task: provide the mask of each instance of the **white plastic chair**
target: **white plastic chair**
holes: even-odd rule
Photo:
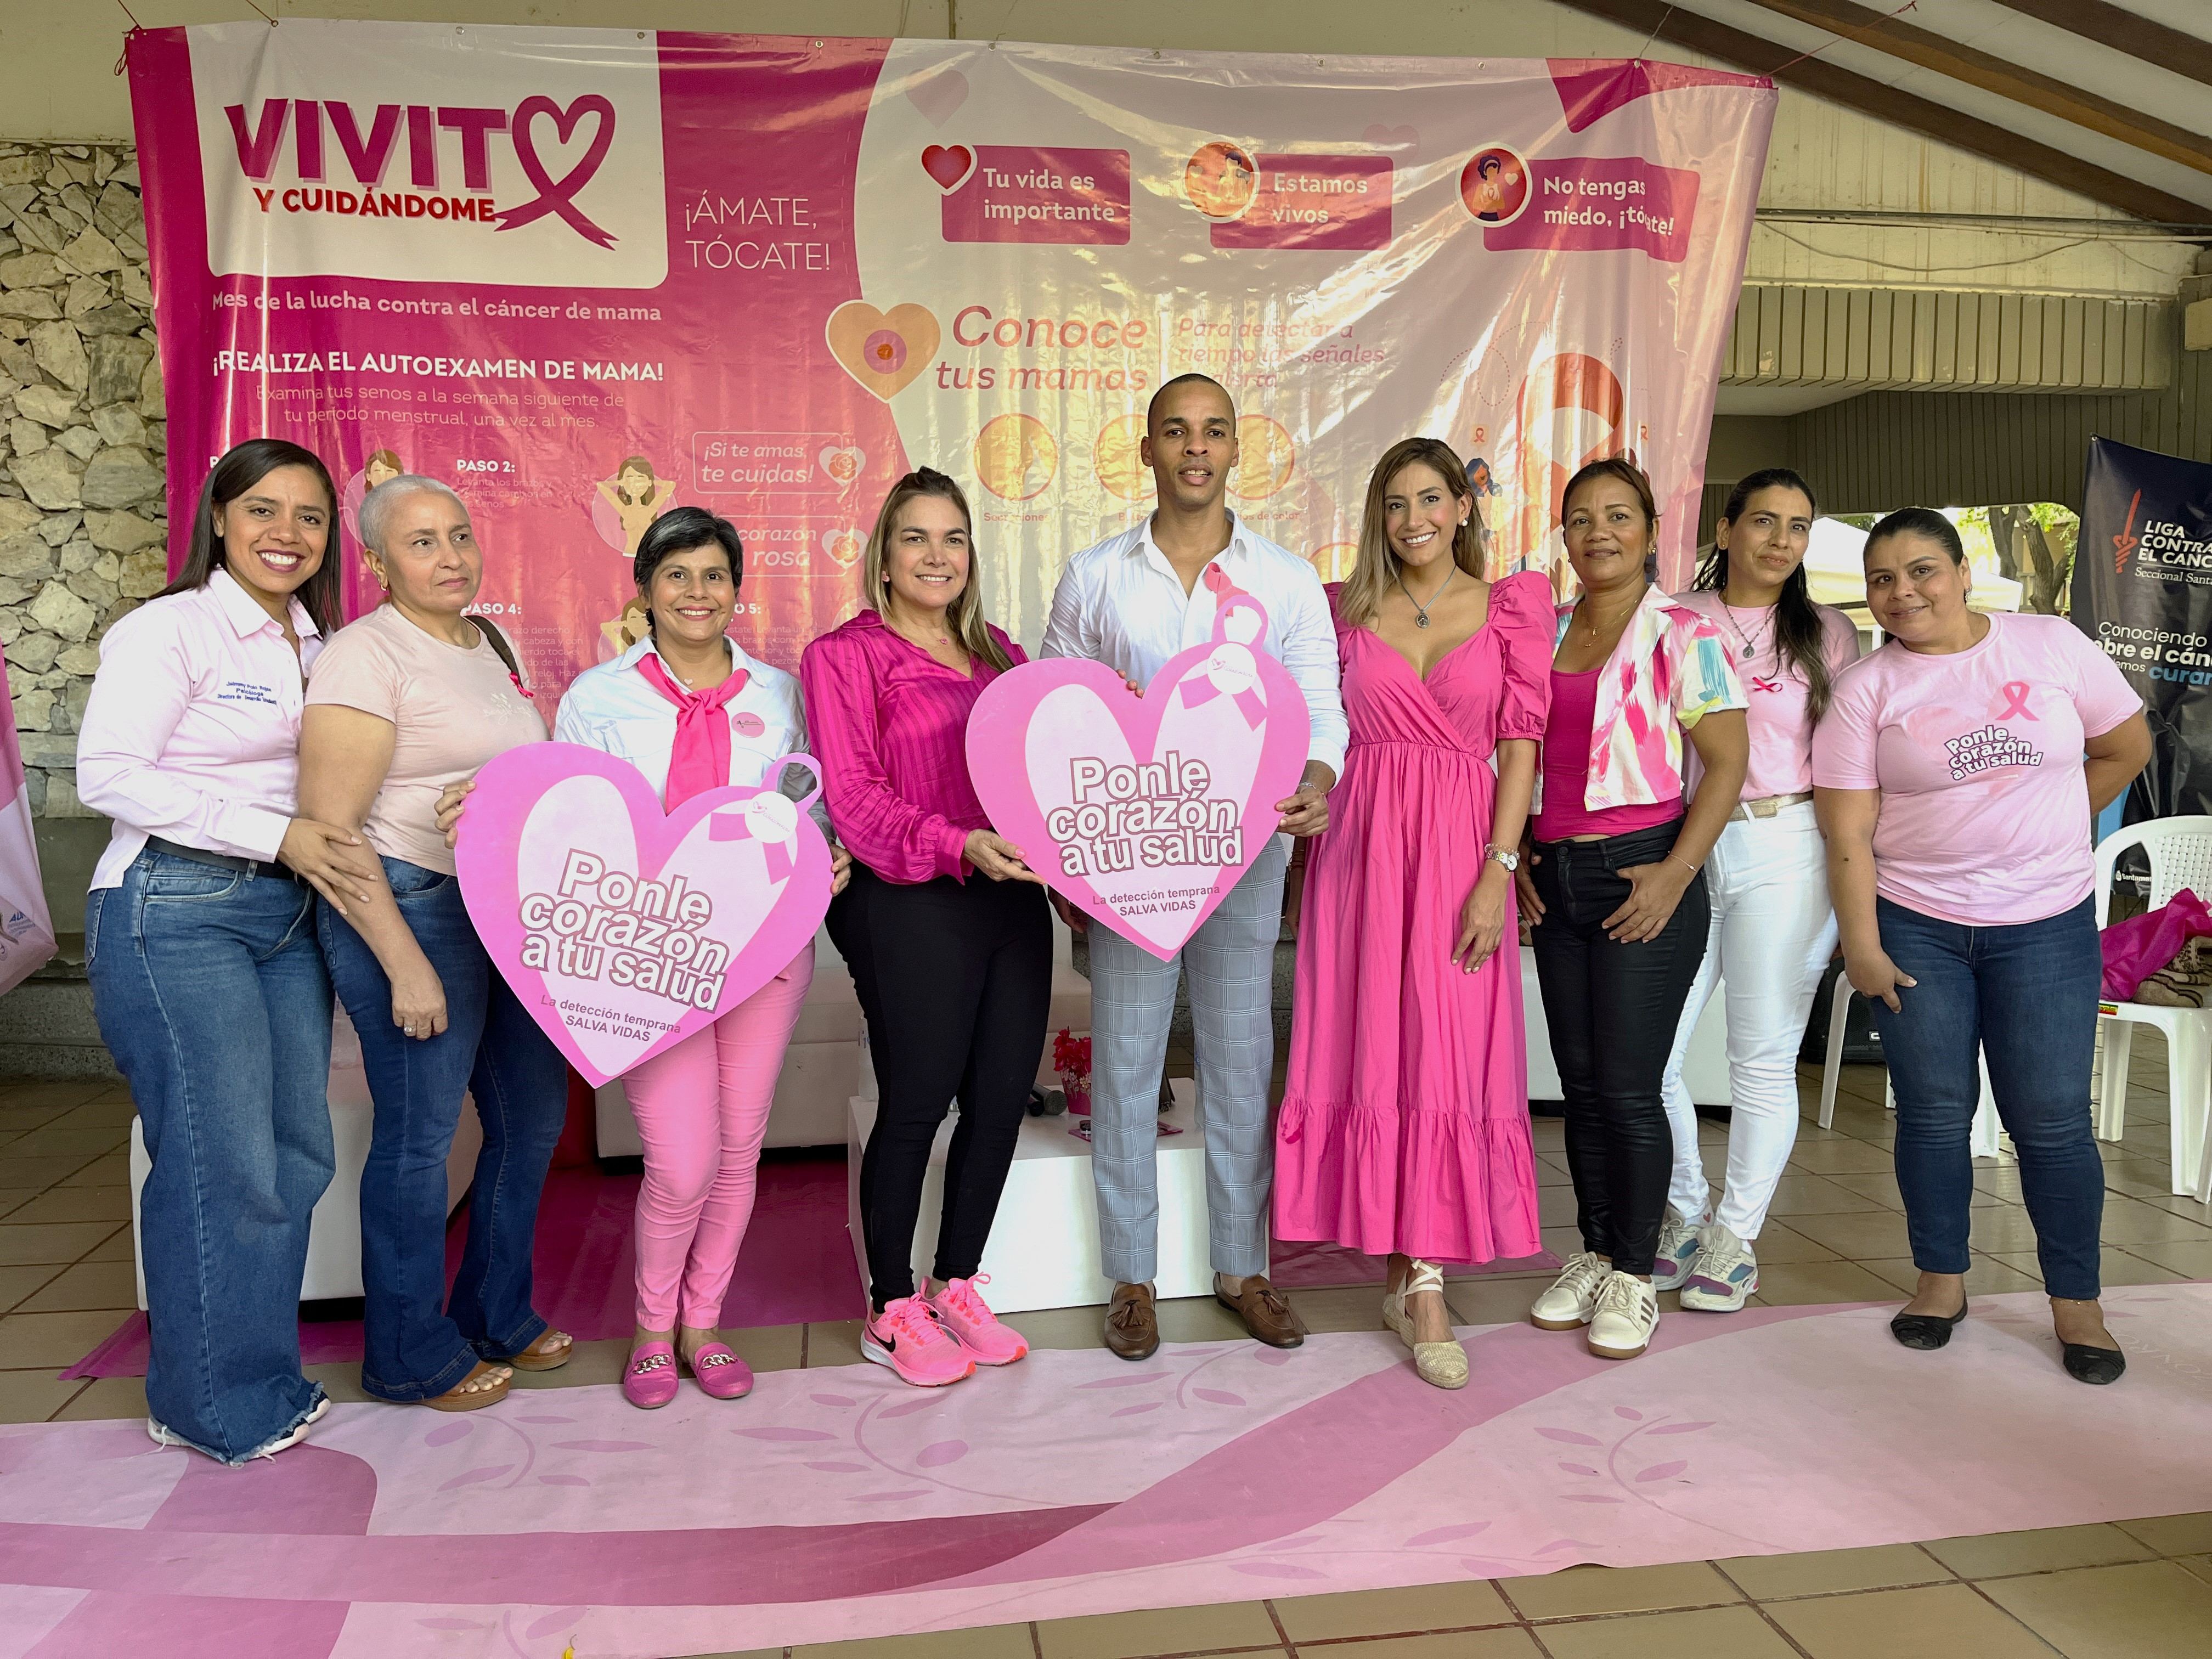
[[[1848,1012],[1854,992],[1846,975],[1838,973],[1831,1005],[1827,1042],[1818,1123],[1824,1129],[1832,1128]],[[1980,1097],[1971,1130],[1971,1152],[1973,1157],[1991,1158],[2000,1156],[2002,1124],[1996,1109],[1985,1058],[1978,1057],[1980,1077]],[[1886,1084],[1886,1106],[1895,1110],[1893,1090]]]
[[[2124,1134],[2128,1076],[2134,1025],[2153,1024],[2164,1033],[2168,1048],[2172,1191],[2212,1205],[2212,1136],[2205,1133],[2212,1109],[2212,1011],[2100,1000],[2104,1054],[2095,1130],[2100,1139],[2117,1142]],[[2150,875],[2149,908],[2162,907],[2184,887],[2212,899],[2212,816],[2196,815],[2148,820],[2122,829],[2099,844],[2094,855],[2099,927],[2107,924],[2116,865],[2121,853],[2140,846],[2147,855]]]

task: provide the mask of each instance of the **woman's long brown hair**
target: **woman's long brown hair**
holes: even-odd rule
[[[1468,507],[1468,519],[1454,531],[1451,553],[1456,568],[1479,580],[1484,577],[1480,511],[1460,459],[1447,443],[1431,438],[1408,438],[1394,444],[1378,461],[1369,479],[1355,568],[1341,586],[1338,603],[1338,616],[1346,627],[1365,627],[1376,618],[1384,595],[1400,580],[1403,562],[1388,544],[1386,502],[1392,483],[1407,466],[1423,464],[1437,472],[1454,497]]]

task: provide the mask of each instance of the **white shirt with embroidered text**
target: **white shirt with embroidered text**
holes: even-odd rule
[[[113,623],[101,641],[100,667],[86,708],[77,745],[76,784],[81,800],[114,821],[111,841],[95,868],[92,890],[115,887],[150,836],[234,857],[272,862],[296,810],[298,752],[306,676],[323,643],[303,606],[293,599],[289,614],[301,648],[295,656],[279,624],[229,574],[218,568],[203,588],[152,600]]]

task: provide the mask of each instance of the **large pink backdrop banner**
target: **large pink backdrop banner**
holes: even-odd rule
[[[285,20],[134,33],[129,53],[169,407],[175,553],[210,459],[241,437],[273,432],[315,447],[342,481],[348,564],[362,492],[396,469],[442,478],[469,500],[489,557],[483,599],[551,690],[630,641],[630,553],[670,505],[702,504],[733,519],[749,547],[739,635],[780,664],[858,605],[858,554],[885,487],[915,463],[949,471],[971,494],[988,605],[1016,636],[1035,641],[1064,558],[1150,512],[1152,483],[1137,453],[1146,399],[1166,377],[1196,369],[1224,381],[1241,411],[1231,505],[1251,526],[1341,577],[1355,548],[1366,471],[1392,441],[1441,435],[1473,463],[1496,571],[1556,568],[1559,491],[1582,460],[1631,451],[1652,471],[1662,506],[1662,579],[1687,578],[1717,364],[1732,318],[1776,95],[1766,80],[1643,61],[1328,58],[1021,45]]]

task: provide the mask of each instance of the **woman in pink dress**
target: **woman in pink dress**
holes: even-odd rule
[[[1468,1358],[1451,1334],[1437,1264],[1534,1255],[1540,1249],[1512,881],[1548,700],[1553,604],[1545,577],[1534,573],[1485,581],[1475,501],[1459,459],[1439,441],[1412,438],[1388,450],[1370,477],[1357,567],[1333,596],[1351,741],[1344,779],[1332,793],[1330,828],[1316,841],[1304,896],[1288,1082],[1278,1127],[1274,1224],[1280,1237],[1325,1241],[1390,1259],[1384,1319],[1413,1348],[1419,1375],[1442,1388],[1465,1385]]]

